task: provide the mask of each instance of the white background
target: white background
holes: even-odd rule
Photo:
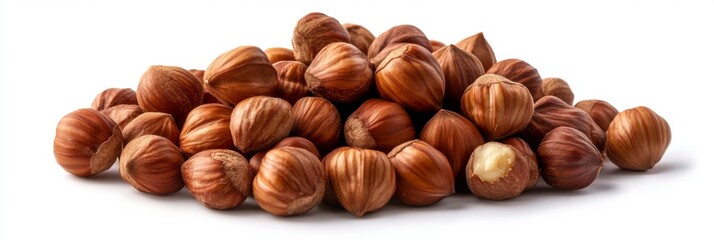
[[[711,1],[547,1],[519,2],[491,1],[363,1],[346,3],[314,1],[243,3],[236,1],[23,1],[2,1],[0,8],[0,136],[0,239],[59,238],[90,239],[126,239],[131,238],[258,239],[296,237],[310,239],[413,237],[448,239],[538,238],[581,239],[661,237],[683,239],[714,237],[711,231],[713,169],[711,109],[714,60],[714,8]],[[499,202],[480,200],[467,194],[450,197],[433,207],[415,208],[393,203],[381,210],[358,219],[344,211],[320,207],[300,217],[275,217],[264,212],[251,200],[233,210],[219,211],[203,208],[186,190],[163,198],[138,192],[121,180],[115,169],[87,180],[65,173],[55,162],[51,148],[57,121],[65,114],[79,108],[88,107],[96,94],[108,87],[136,87],[139,77],[151,64],[175,65],[187,68],[205,68],[218,54],[243,44],[261,47],[290,47],[293,28],[299,18],[311,11],[321,11],[342,21],[362,24],[376,35],[395,25],[408,23],[420,27],[428,37],[450,44],[483,30],[498,59],[520,58],[537,67],[543,77],[560,77],[568,80],[578,100],[593,98],[605,99],[621,110],[641,105],[649,106],[669,121],[674,138],[662,161],[653,170],[643,173],[620,171],[608,163],[595,183],[585,190],[571,192],[555,191],[544,185],[513,200]]]

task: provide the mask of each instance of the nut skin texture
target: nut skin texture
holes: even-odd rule
[[[610,124],[617,114],[619,113],[617,109],[606,101],[593,99],[583,100],[578,102],[575,107],[580,109],[586,112],[595,122],[603,131],[607,131]]]
[[[435,52],[446,46],[443,42],[435,40],[429,40],[429,42],[432,48],[432,52]],[[480,60],[479,63],[480,65]]]
[[[524,141],[525,139],[535,150],[546,134],[557,127],[566,126],[574,128],[586,134],[594,145],[599,149],[603,150],[605,143],[605,134],[588,114],[579,109],[569,105],[558,98],[553,96],[545,96],[535,103],[535,112],[530,122],[522,134]]]
[[[540,171],[536,154],[530,147],[527,142],[517,137],[509,137],[500,141],[501,143],[509,145],[519,151],[525,156],[528,163],[529,174],[529,178],[526,185],[526,190],[533,188],[540,180]]]
[[[187,70],[192,73],[197,79],[202,86],[204,90],[202,104],[213,103],[220,103],[220,102],[217,98],[207,91],[207,89],[205,88],[203,79],[205,74],[205,70],[191,69]]]
[[[349,34],[350,35],[351,43],[367,56],[369,48],[376,37],[367,29],[361,25],[349,23],[344,23],[346,24],[342,24]]]
[[[192,109],[201,104],[203,97],[204,90],[194,75],[188,71],[179,67],[154,65],[150,67],[143,75],[140,80],[137,90],[137,95],[138,104],[144,112],[161,112],[171,114],[178,126],[182,126],[186,116]]]
[[[279,47],[275,47],[273,48],[269,48],[265,49],[264,53],[266,54],[268,58],[270,63],[274,64],[280,61],[295,61],[294,53],[291,49]]]
[[[428,39],[422,31],[418,28],[412,25],[399,25],[389,29],[383,33],[378,36],[371,44],[367,55],[370,60],[381,52],[388,46],[395,43],[409,43],[418,45],[424,48],[429,52],[433,52],[432,51],[431,45]]]
[[[614,164],[623,169],[639,171],[644,171],[652,168],[660,161],[671,141],[671,130],[667,121],[652,110],[644,106],[640,106],[631,109],[625,110],[616,115],[609,127],[607,131],[607,137],[606,152],[608,157]]]
[[[541,89],[542,79],[537,70],[525,61],[518,59],[506,59],[496,63],[489,68],[486,73],[500,75],[512,81],[520,83],[527,87],[534,100],[535,101],[541,98],[543,94]]]
[[[291,104],[294,104],[295,102],[309,93],[305,79],[305,74],[307,67],[304,63],[297,61],[281,61],[273,64],[273,65],[277,72],[278,80],[278,86],[277,96],[287,101]]]
[[[301,148],[306,150],[315,155],[320,160],[321,156],[317,148],[313,143],[306,139],[301,137],[289,137],[282,140],[277,144],[272,149],[283,147],[292,147]],[[267,151],[263,152],[260,152],[254,155],[251,158],[249,162],[251,170],[252,170],[253,174],[257,174],[261,163]]]
[[[559,98],[569,105],[573,105],[574,101],[574,95],[568,83],[564,80],[560,78],[544,78],[542,81],[541,88],[542,96],[546,96],[549,95],[554,96]]]
[[[242,155],[235,151],[224,149],[212,149],[197,153],[187,160],[181,167],[181,174],[186,186],[193,196],[206,207],[217,209],[230,209],[242,204],[249,195],[251,191],[253,176],[247,161]]]
[[[155,112],[145,112],[137,117],[129,123],[126,126],[122,131],[122,136],[123,134],[125,144],[133,140],[134,139],[144,135],[156,135],[161,136],[171,141],[174,145],[179,146],[179,131],[173,118],[171,115],[165,113]]]
[[[485,72],[478,58],[472,54],[461,49],[453,45],[449,45],[434,52],[433,54],[440,66],[444,74],[445,84],[444,106],[449,108],[458,110],[460,107],[461,99],[466,88],[474,82],[479,77],[486,73]]]
[[[369,58],[369,60],[372,65],[372,66],[377,67],[382,63],[391,52],[407,44],[408,43],[392,43],[394,44],[390,44],[384,48],[381,52],[373,57]]]
[[[445,155],[452,169],[452,175],[459,181],[463,180],[465,168],[471,154],[476,147],[485,143],[483,138],[477,127],[467,119],[457,113],[447,110],[442,109],[433,116],[424,126],[420,134],[420,140],[426,142]]]
[[[179,147],[185,154],[192,155],[210,149],[229,149],[233,147],[232,137],[230,133],[230,120],[233,109],[225,105],[216,103],[204,104],[195,108],[188,114],[184,126],[181,130],[179,138]]]
[[[113,121],[96,110],[88,108],[76,110],[64,116],[58,123],[54,140],[53,149],[56,162],[66,171],[74,175],[82,177],[89,177],[102,172],[108,169],[115,163],[117,158],[121,153],[123,145],[121,131]]]
[[[315,155],[304,149],[291,147],[280,147],[267,152],[261,164],[260,169],[253,182],[254,199],[262,209],[272,214],[281,216],[298,215],[304,214],[319,204],[322,199],[325,192],[326,184],[326,174],[323,165]]]
[[[154,135],[144,135],[133,140],[127,144],[121,155],[119,162],[119,170],[121,177],[139,191],[159,195],[164,195],[176,192],[183,188],[184,184],[181,173],[181,166],[185,162],[179,148],[166,138]]]
[[[477,57],[480,61],[485,71],[488,71],[496,62],[496,58],[494,53],[490,45],[485,38],[482,32],[476,34],[466,38],[455,44],[457,47],[471,53]]]
[[[345,139],[349,146],[370,149],[375,149],[384,152],[388,152],[398,145],[407,141],[414,139],[416,134],[408,114],[400,105],[379,99],[370,99],[365,102],[354,112],[349,116],[345,123],[344,129]]]
[[[278,98],[263,96],[255,96],[247,99],[241,102],[233,109],[230,122],[230,130],[234,145],[243,153],[251,153],[269,148],[284,138],[288,136],[293,125],[293,119],[290,104],[285,100]]]
[[[315,57],[313,61],[308,67],[305,73],[305,80],[307,84],[307,88],[316,96],[322,97],[334,102],[343,103],[351,103],[355,102],[367,94],[372,85],[373,71],[365,55],[354,46],[348,43],[339,42],[332,43],[323,48]]]
[[[603,159],[601,153],[592,143],[587,136],[580,131],[574,128],[564,126],[553,129],[546,135],[538,148],[537,152],[540,163],[542,176],[546,183],[553,187],[564,190],[573,190],[582,189],[590,185],[597,177],[603,165]]]
[[[294,120],[292,128],[292,135],[302,137],[307,139],[318,147],[322,153],[326,153],[333,149],[338,143],[342,129],[340,114],[335,106],[326,99],[318,97],[304,97],[297,101],[292,108],[292,111]]]
[[[418,45],[412,44],[406,44],[401,47],[394,50],[386,57],[376,69],[375,74],[375,78],[377,89],[381,98],[398,103],[408,109],[418,112],[433,113],[441,109],[443,99],[445,92],[445,84],[444,75],[438,62],[428,50]]]
[[[525,155],[516,149],[509,145],[496,142],[488,142],[476,148],[472,154],[466,168],[466,176],[467,184],[472,193],[478,197],[491,200],[505,200],[519,196],[525,189],[527,185],[529,177],[529,172],[527,160]],[[502,156],[501,152],[505,153],[509,156]]]
[[[260,49],[254,46],[242,46],[224,53],[217,57],[207,68],[204,75],[204,85],[207,91],[223,103],[230,106],[234,106],[243,100],[255,96],[264,95],[271,96],[275,94],[278,88],[277,72],[264,52]]]
[[[424,206],[436,203],[455,192],[454,179],[451,167],[446,157],[441,152],[422,140],[413,140],[399,145],[392,150],[387,156],[396,170],[397,181],[395,197],[405,204],[415,206]]]
[[[295,59],[309,65],[318,53],[326,46],[335,42],[341,42],[350,43],[350,35],[346,29],[335,19],[322,13],[314,12],[306,15],[300,19],[294,29],[292,41],[292,45],[294,50]]]
[[[362,217],[366,213],[375,211],[386,205],[394,194],[396,189],[396,177],[395,170],[388,158],[383,152],[372,150],[349,147],[341,147],[333,151],[323,159],[328,181],[328,190],[326,194],[326,201],[330,198],[334,198],[337,202],[349,212],[358,217]]]
[[[110,88],[103,91],[97,95],[92,103],[91,108],[100,111],[115,106],[123,104],[137,105],[138,103],[135,91],[129,88]]]
[[[108,117],[112,120],[118,125],[121,130],[130,122],[137,117],[143,113],[140,107],[136,104],[128,105],[130,104],[121,104],[111,107],[110,107],[100,111],[103,114]]]
[[[517,133],[524,129],[528,124],[534,112],[534,106],[532,98],[526,87],[521,84],[509,80],[501,76],[492,74],[484,74],[466,89],[464,95],[461,100],[461,108],[464,115],[470,120],[480,129],[487,139],[495,140],[503,138]]]

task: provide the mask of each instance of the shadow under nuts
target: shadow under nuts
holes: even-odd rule
[[[454,193],[454,179],[452,171],[446,156],[436,149],[425,142],[420,140],[413,140],[399,145],[392,150],[388,155],[389,160],[391,161],[396,171],[397,176],[395,197],[407,205],[420,206],[433,204]]]
[[[671,141],[671,130],[669,125],[666,120],[649,108],[640,106],[635,108],[625,110],[616,115],[609,127],[607,133],[607,142],[606,150],[608,158],[616,165],[623,169],[643,171],[653,168],[661,159],[669,145]]]
[[[185,162],[181,167],[181,173],[186,186],[193,196],[200,202],[207,207],[217,209],[226,209],[233,208],[241,204],[249,195],[251,190],[253,175],[246,159],[241,155],[235,151],[224,149],[213,149],[200,152],[194,155]]]
[[[354,112],[347,118],[344,128],[345,138],[349,146],[379,150],[383,152],[391,151],[395,147],[400,144],[415,138],[415,132],[410,118],[406,111],[398,104],[378,99],[370,99],[365,102]]]
[[[246,99],[235,106],[231,115],[230,126],[230,130],[234,145],[243,153],[251,153],[271,147],[284,138],[288,136],[293,125],[293,121],[290,104],[285,100],[278,98],[263,96],[257,96]]]
[[[572,127],[563,126],[551,130],[543,139],[537,150],[540,163],[542,176],[546,183],[551,186],[559,189],[568,190],[575,190],[584,188],[590,185],[597,177],[603,165],[603,161],[601,153],[584,133]]]
[[[153,194],[162,195],[173,193],[178,191],[183,188],[184,184],[181,173],[181,166],[185,162],[179,148],[166,138],[154,135],[144,135],[133,140],[127,144],[121,155],[119,163],[119,170],[121,177],[139,191]]]

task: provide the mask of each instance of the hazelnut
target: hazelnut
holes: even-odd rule
[[[445,86],[444,75],[439,64],[429,50],[415,44],[406,44],[401,47],[393,50],[377,68],[375,74],[376,85],[380,96],[386,100],[396,102],[408,109],[418,112],[436,112],[441,108],[445,90]]]
[[[142,76],[137,89],[137,95],[138,104],[144,112],[162,112],[171,114],[177,125],[182,126],[186,116],[192,109],[201,104],[204,90],[195,76],[183,68],[168,66],[151,66]]]
[[[301,148],[306,150],[315,155],[320,160],[321,156],[317,148],[313,143],[306,139],[301,137],[289,137],[282,140],[272,148],[274,149],[282,147],[292,147]],[[261,163],[267,151],[257,153],[251,157],[249,162],[251,170],[256,175],[258,171]]]
[[[326,46],[335,42],[350,42],[350,35],[344,27],[335,19],[322,13],[314,12],[308,14],[300,19],[294,29],[292,43],[296,60],[304,63],[309,64],[318,53]]]
[[[528,125],[523,132],[523,137],[531,146],[534,150],[539,145],[545,135],[553,129],[560,126],[568,126],[576,129],[584,133],[598,149],[604,149],[605,139],[604,133],[587,113],[564,102],[559,98],[552,96],[545,96],[537,101],[534,106],[535,112]]]
[[[375,37],[369,30],[362,26],[357,24],[346,23],[342,25],[347,31],[350,35],[351,43],[356,47],[363,53],[366,55],[368,54],[368,50],[370,46],[375,39]]]
[[[461,106],[463,114],[470,120],[480,129],[487,139],[500,139],[512,135],[521,131],[527,126],[533,115],[534,110],[532,97],[529,93],[527,88],[521,84],[509,80],[504,77],[493,74],[484,74],[475,81],[474,83],[467,87],[461,100]]]
[[[230,130],[234,144],[238,149],[244,153],[250,153],[262,150],[271,147],[284,138],[288,136],[293,125],[293,121],[290,104],[283,99],[264,96],[256,96],[241,101],[233,110],[230,121]]]
[[[266,95],[270,96],[274,95],[278,88],[277,72],[263,51],[254,46],[242,46],[221,54],[208,67],[205,72],[204,79],[204,85],[206,90],[222,102],[230,106],[234,106],[243,100],[253,96]]]
[[[410,118],[406,111],[398,104],[378,99],[370,99],[365,102],[355,111],[349,116],[345,123],[344,129],[345,139],[348,145],[361,148],[374,149],[384,152],[390,151],[395,147],[400,144],[415,138],[415,132]]]
[[[307,88],[314,94],[332,101],[340,103],[353,103],[368,93],[372,83],[373,72],[365,55],[354,46],[348,43],[339,42],[326,45],[315,57],[313,61],[308,67],[305,73],[305,80],[307,83]]]
[[[358,217],[360,217],[369,212],[375,211],[387,204],[395,192],[396,186],[396,181],[395,170],[388,158],[383,152],[372,150],[349,147],[342,147],[334,150],[323,159],[328,181],[329,191],[337,202],[349,212]]]
[[[542,96],[551,95],[559,98],[568,104],[573,106],[574,99],[574,95],[568,83],[560,78],[544,78],[542,81],[541,88]]]
[[[591,99],[589,100],[583,100],[578,102],[575,107],[580,109],[586,112],[595,122],[603,131],[607,131],[610,124],[615,117],[618,113],[617,109],[606,101],[600,100]]]
[[[388,157],[395,169],[397,178],[395,197],[407,205],[420,206],[433,204],[454,193],[454,178],[451,167],[445,155],[424,141],[418,140],[412,140],[399,145],[392,150],[388,155]]]
[[[130,105],[128,104],[122,104],[110,107],[100,111],[103,114],[108,117],[112,120],[118,125],[121,130],[130,122],[135,118],[142,114],[143,112],[139,106],[135,104]]]
[[[490,45],[486,40],[482,32],[476,34],[466,38],[455,44],[459,48],[471,53],[477,57],[480,61],[485,71],[488,71],[496,62],[496,58],[494,53]]]
[[[174,145],[179,146],[179,131],[172,116],[168,114],[159,112],[144,112],[126,125],[126,127],[121,131],[124,139],[124,143],[128,143],[134,139],[144,135],[156,135],[161,136],[171,141]]]
[[[184,184],[181,174],[181,165],[185,162],[178,147],[166,138],[155,135],[144,135],[129,142],[121,154],[119,162],[119,170],[121,177],[139,191],[153,194],[162,195],[173,193],[178,191],[183,188]]]
[[[219,209],[226,209],[233,208],[241,204],[249,195],[251,190],[253,175],[246,159],[240,154],[234,151],[225,149],[212,149],[199,152],[187,160],[181,167],[181,174],[187,188],[196,199],[204,205],[210,208]]]
[[[520,83],[527,87],[534,100],[538,100],[543,94],[541,88],[542,80],[537,70],[525,61],[518,59],[505,59],[494,64],[488,69],[486,73],[500,75],[512,81]]]
[[[294,53],[291,49],[279,47],[275,47],[273,48],[269,48],[265,49],[264,53],[266,54],[268,58],[270,63],[274,64],[280,61],[295,61]]]
[[[468,186],[472,193],[479,197],[492,200],[503,200],[519,196],[527,186],[530,175],[527,159],[524,154],[509,145],[497,142],[488,142],[476,148],[472,154],[466,168],[466,178]]]
[[[202,104],[213,103],[220,103],[220,101],[214,96],[205,88],[203,78],[204,80],[205,70],[189,69],[188,71],[192,73],[197,79],[202,86],[204,90]]]
[[[281,61],[273,64],[273,65],[277,72],[278,80],[278,85],[277,96],[287,101],[291,104],[293,104],[299,99],[306,96],[309,93],[305,79],[305,74],[307,67],[304,63],[297,61]]]
[[[137,105],[138,103],[135,91],[129,88],[110,88],[103,91],[96,96],[92,104],[91,108],[100,111],[117,105],[126,104]]]
[[[122,136],[119,127],[110,119],[94,109],[85,108],[74,111],[64,116],[57,125],[53,148],[55,158],[58,164],[66,171],[74,175],[82,177],[87,177],[95,175],[109,169],[114,163],[122,150]]]
[[[640,171],[644,171],[650,169],[660,161],[671,141],[671,132],[670,127],[666,120],[650,109],[643,106],[625,110],[617,114],[610,125],[607,131],[607,139],[606,150],[608,158],[616,165],[623,169]]]
[[[446,46],[443,42],[435,40],[429,40],[429,42],[432,48],[432,52],[435,52]],[[479,63],[480,65],[480,60]]]
[[[369,62],[373,65],[371,66],[377,67],[382,63],[391,52],[407,44],[408,43],[392,43],[394,44],[390,44],[387,46],[379,53],[373,57],[369,58]]]
[[[274,215],[298,215],[303,214],[318,205],[323,197],[326,186],[326,174],[323,166],[320,161],[315,155],[304,149],[291,147],[280,147],[267,152],[261,164],[260,169],[256,175],[253,184],[253,191],[255,200],[262,209]]]
[[[308,139],[318,147],[322,153],[328,152],[334,148],[338,143],[342,129],[342,125],[340,115],[336,107],[326,99],[317,97],[304,97],[297,101],[292,108],[292,111],[294,120],[292,128],[292,135],[299,136]]]
[[[524,154],[528,163],[529,174],[529,178],[525,189],[527,190],[532,188],[539,182],[540,176],[540,170],[538,165],[538,161],[536,155],[531,148],[528,143],[520,138],[516,137],[510,137],[502,140],[500,142],[511,146],[520,152]]]
[[[600,152],[585,134],[574,128],[565,126],[561,126],[554,129],[546,134],[539,146],[537,152],[540,163],[542,176],[546,183],[551,186],[559,189],[568,190],[575,190],[584,188],[590,185],[597,177],[603,165],[603,160]]]
[[[369,48],[367,56],[371,59],[381,52],[389,45],[396,43],[409,43],[418,45],[422,47],[428,51],[428,52],[432,52],[431,44],[423,32],[418,28],[412,25],[401,25],[390,28],[386,31],[378,36],[372,43]]]
[[[467,119],[457,113],[447,110],[442,109],[433,116],[425,125],[422,130],[419,138],[423,141],[429,144],[444,154],[449,162],[452,169],[452,175],[458,180],[463,180],[465,167],[473,150],[478,146],[484,144],[484,140],[478,129]]]
[[[223,104],[214,103],[212,104],[205,104],[197,107],[190,112],[187,117],[184,126],[181,130],[179,138],[179,147],[185,154],[192,155],[210,149],[228,149],[233,147],[232,137],[230,133],[230,120],[233,109]]]
[[[433,54],[440,66],[444,74],[445,86],[444,106],[451,107],[456,110],[460,109],[460,102],[466,88],[474,82],[479,77],[485,73],[482,65],[477,57],[470,53],[458,48],[453,45],[449,45],[434,52]]]

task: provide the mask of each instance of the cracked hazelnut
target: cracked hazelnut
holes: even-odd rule
[[[415,138],[415,132],[410,118],[406,111],[398,104],[378,99],[370,99],[365,102],[354,112],[349,116],[345,123],[344,130],[345,138],[348,145],[361,148],[374,149],[384,152],[388,152],[398,145]]]
[[[503,200],[519,196],[527,186],[529,177],[529,169],[527,160],[524,154],[509,145],[497,142],[488,142],[476,148],[473,152],[466,168],[466,178],[468,186],[472,193],[478,197],[493,200]]]
[[[388,157],[395,169],[397,178],[395,197],[407,205],[418,206],[423,206],[436,203],[455,192],[454,185],[454,178],[451,167],[445,155],[424,141],[418,140],[412,140],[399,145],[392,150],[388,155]]]
[[[666,120],[650,109],[643,106],[641,106],[619,112],[614,118],[607,131],[607,137],[606,150],[608,158],[616,165],[623,169],[640,171],[644,171],[652,168],[660,161],[671,141],[671,132],[670,127]]]
[[[584,188],[590,185],[597,177],[603,165],[603,160],[600,152],[585,134],[574,128],[565,126],[561,126],[554,129],[546,134],[539,146],[537,152],[540,163],[542,176],[545,182],[549,185],[556,188],[566,190],[575,190]]]
[[[233,208],[243,203],[250,193],[252,184],[253,176],[247,161],[244,157],[235,151],[224,149],[212,149],[199,152],[187,160],[181,167],[181,174],[186,186],[193,196],[206,207],[217,209],[228,209]]]
[[[502,139],[500,142],[511,146],[517,150],[524,154],[528,163],[529,174],[529,178],[526,185],[526,190],[533,188],[539,181],[540,177],[540,170],[538,165],[538,161],[536,155],[528,144],[528,143],[521,139],[517,137],[509,137],[511,138]]]

